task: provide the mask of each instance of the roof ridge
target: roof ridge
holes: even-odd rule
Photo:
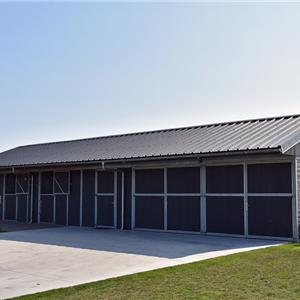
[[[24,145],[13,148],[14,149],[18,148],[22,148],[32,146],[39,146],[57,144],[77,142],[94,140],[127,136],[132,136],[137,135],[157,133],[169,131],[187,130],[191,129],[202,128],[206,127],[230,125],[232,124],[252,122],[262,121],[266,121],[280,119],[296,118],[300,117],[300,114],[294,114],[292,115],[287,115],[272,117],[255,118],[249,119],[231,121],[215,123],[204,124],[191,126],[179,127],[162,129],[146,131],[135,132],[120,134],[115,134],[103,136],[84,138],[61,141],[48,142]]]

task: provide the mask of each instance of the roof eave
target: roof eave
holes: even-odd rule
[[[0,170],[6,169],[23,168],[38,168],[42,167],[63,166],[67,167],[72,166],[76,166],[92,164],[102,164],[104,161],[106,165],[107,164],[119,163],[121,162],[125,164],[127,163],[156,160],[154,161],[161,160],[188,159],[192,159],[194,158],[198,159],[210,157],[215,157],[243,155],[268,154],[282,154],[282,148],[279,146],[274,148],[254,149],[238,150],[230,151],[199,153],[168,155],[163,155],[143,157],[110,159],[91,160],[79,161],[60,162],[46,163],[29,164],[21,165],[8,165],[0,166]]]

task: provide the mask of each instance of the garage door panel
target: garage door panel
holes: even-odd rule
[[[170,196],[166,199],[168,200],[167,204],[168,218],[168,230],[192,231],[200,231],[200,197],[188,196],[185,197],[181,196]]]
[[[29,190],[29,176],[26,174],[18,174],[17,177],[17,182],[16,189],[17,193],[27,193]]]
[[[248,193],[292,193],[291,167],[291,163],[273,163],[271,164],[249,164],[247,168],[248,168]]]
[[[97,199],[97,225],[102,226],[108,226],[113,227],[114,225],[114,196],[98,196]]]
[[[28,203],[28,199],[27,195],[18,195],[17,198],[17,203],[18,203],[17,207],[18,211],[17,216],[17,220],[20,222],[26,222],[27,220]]]
[[[83,173],[83,189],[82,210],[82,225],[84,226],[93,227],[95,224],[94,216],[95,212],[95,170],[84,170]]]
[[[97,182],[97,192],[100,193],[114,193],[114,172],[106,171],[99,171],[97,175],[98,175]]]
[[[59,225],[67,225],[67,195],[56,195],[55,200],[56,201],[55,206],[55,223]]]
[[[248,222],[250,236],[251,235],[267,236],[282,237],[292,237],[292,197],[249,197],[248,202],[248,206],[249,224]]]
[[[16,178],[15,174],[6,174],[5,179],[5,192],[8,194],[15,194],[16,190]]]
[[[41,175],[41,193],[44,194],[53,194],[53,172],[43,172]]]
[[[40,222],[51,223],[53,223],[54,205],[54,197],[49,195],[41,195],[41,209]]]
[[[167,192],[170,193],[199,193],[200,191],[200,168],[198,167],[190,167],[188,168],[168,168],[167,171]]]
[[[79,226],[80,224],[80,193],[81,195],[80,186],[80,171],[71,171],[70,174],[70,192],[68,210],[68,219],[69,225],[75,226]]]
[[[135,192],[138,193],[164,193],[164,169],[148,169],[146,170],[136,170],[135,173],[135,181],[136,185]]]
[[[57,172],[55,173],[54,188],[54,193],[69,193],[69,173],[67,172]]]
[[[156,196],[157,197],[147,196],[139,196],[135,198],[135,227],[137,228],[160,229],[164,229],[164,197],[160,197]]]
[[[5,220],[16,220],[16,196],[14,195],[6,195],[5,202]]]
[[[217,233],[238,234],[244,234],[244,206],[243,197],[223,197],[207,197],[206,204],[206,210],[207,228],[207,232]]]
[[[231,166],[210,166],[206,168],[206,189],[207,193],[243,193],[244,186],[243,181],[243,165],[233,165]]]

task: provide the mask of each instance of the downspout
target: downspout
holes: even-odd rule
[[[122,171],[121,176],[122,176],[121,179],[121,186],[122,184],[121,193],[121,230],[124,230],[124,171]]]

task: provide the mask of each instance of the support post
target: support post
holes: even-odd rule
[[[121,190],[122,188],[121,193],[121,206],[122,204],[121,211],[121,230],[124,230],[124,171],[122,169],[122,176],[121,183],[122,185]]]
[[[33,189],[34,185],[33,183],[34,177],[35,176],[31,175],[30,186],[31,184],[30,193],[30,204],[31,202],[30,209],[30,223],[29,221],[30,225],[33,221]]]
[[[167,194],[167,169],[165,166],[164,171],[164,230],[166,231],[168,228],[168,211]]]
[[[244,192],[244,234],[247,238],[249,234],[248,231],[248,176],[247,163],[244,163],[243,166],[243,170]]]
[[[19,200],[18,202],[17,186],[17,176],[15,173],[15,199],[16,203],[15,214],[15,221],[18,221],[18,204]]]
[[[30,197],[29,199],[30,195],[30,176],[28,173],[28,177],[26,174],[27,180],[27,204],[26,209],[27,207],[26,212],[26,223],[29,223],[30,220],[29,215],[29,203]],[[30,210],[31,208],[31,201],[30,203]]]
[[[6,174],[4,174],[3,179],[3,198],[2,202],[3,200],[2,205],[3,205],[2,208],[2,218],[3,222],[5,220],[5,216],[6,202]]]
[[[98,189],[98,172],[99,171],[95,170],[95,203],[94,208],[95,206],[94,217],[94,224],[95,228],[97,226],[98,210],[98,199],[97,195]]]
[[[40,223],[41,211],[41,172],[38,172],[38,217],[37,215],[38,219],[38,224]]]
[[[81,169],[80,172],[80,226],[82,226],[82,214],[83,198],[83,169]]]
[[[53,224],[57,223],[56,222],[56,199],[55,186],[56,174],[57,173],[53,172],[53,183],[52,187],[53,191],[52,190],[53,198]]]
[[[206,168],[205,166],[201,166],[200,169],[200,191],[201,195],[200,200],[200,231],[203,233],[207,232],[206,231]]]
[[[117,172],[115,169],[114,174],[114,228],[117,229]]]
[[[135,226],[135,169],[132,168],[132,193],[131,210],[131,229],[134,230]]]
[[[66,217],[66,226],[70,225],[69,224],[69,201],[71,189],[71,173],[69,169],[68,174],[68,185],[67,202]]]

